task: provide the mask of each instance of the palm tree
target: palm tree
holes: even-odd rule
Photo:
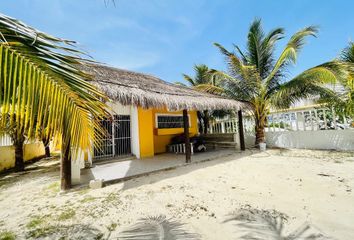
[[[87,82],[88,76],[80,70],[82,64],[88,61],[82,58],[83,52],[77,50],[75,42],[54,37],[39,31],[13,18],[0,14],[0,102],[2,121],[0,121],[0,128],[15,123],[18,132],[23,132],[28,139],[52,138],[56,135],[61,135],[62,139],[61,177],[62,181],[62,189],[70,188],[70,162],[71,152],[75,152],[81,149],[87,149],[91,145],[90,140],[96,140],[94,130],[99,125],[93,119],[102,119],[107,113],[105,102],[106,96]]]
[[[24,144],[26,140],[26,137],[23,129],[18,128],[16,123],[13,119],[12,121],[10,121],[10,117],[7,115],[1,115],[0,118],[0,122],[5,122],[5,126],[3,123],[0,127],[0,134],[3,135],[7,134],[10,138],[13,144],[13,146],[15,150],[15,168],[14,166],[15,171],[23,171],[25,167],[24,164]],[[13,116],[14,120],[16,117],[17,116]]]
[[[201,84],[207,84],[211,83],[212,79],[210,74],[210,70],[208,66],[204,64],[200,64],[198,65],[194,65],[195,76],[193,77],[190,76],[186,74],[183,74],[184,79],[189,83],[189,86],[195,87]],[[185,85],[184,83],[180,83],[178,84]]]
[[[337,96],[334,99],[334,107],[337,111],[338,112],[344,116],[354,118],[354,42],[350,42],[348,47],[347,47],[343,50],[341,54],[340,59],[341,60],[348,63],[349,65],[349,69],[350,73],[347,78],[343,78],[340,82],[340,84],[343,88],[341,92],[335,95]]]
[[[200,64],[198,65],[194,65],[195,76],[193,77],[190,76],[186,74],[183,74],[184,79],[188,82],[188,86],[198,89],[198,86],[208,84],[215,85],[215,78],[214,76],[210,74],[210,70],[208,66],[204,64]],[[206,109],[202,114],[199,110],[197,113],[200,124],[199,127],[199,132],[206,134],[208,130],[209,118],[209,113]],[[186,84],[179,82],[175,83],[183,86],[187,86]]]
[[[275,44],[284,37],[284,29],[280,28],[274,29],[268,33],[264,33],[260,19],[256,19],[250,26],[247,41],[247,46],[245,52],[235,44],[233,53],[227,50],[221,45],[215,42],[215,45],[226,58],[228,68],[227,72],[214,70],[213,73],[221,78],[218,86],[205,85],[200,87],[205,91],[210,91],[217,93],[248,103],[255,121],[256,145],[265,141],[265,136],[264,132],[267,122],[267,115],[272,108],[286,108],[300,99],[320,94],[328,93],[330,90],[323,85],[326,83],[332,83],[338,80],[344,73],[341,63],[336,61],[325,63],[307,70],[303,72],[291,79],[286,78],[287,68],[292,64],[296,63],[299,52],[305,43],[305,38],[309,36],[316,36],[318,29],[313,26],[307,27],[295,33],[290,39],[277,59],[275,57]]]

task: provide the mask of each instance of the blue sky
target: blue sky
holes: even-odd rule
[[[317,25],[321,28],[318,37],[309,39],[298,60],[298,64],[291,69],[290,76],[310,67],[335,58],[353,37],[354,33],[354,0],[298,0],[294,1],[278,0],[239,1],[235,0],[116,0],[116,7],[111,4],[105,5],[104,0],[2,0],[0,7],[1,13],[17,18],[38,29],[56,36],[78,41],[81,48],[89,52],[94,59],[116,67],[149,73],[171,82],[182,80],[182,73],[193,74],[192,65],[203,63],[217,69],[225,69],[224,59],[211,43],[218,42],[230,49],[234,43],[244,48],[248,26],[256,16],[262,19],[265,31],[278,27],[284,27],[288,37],[296,31],[308,25]],[[286,44],[287,37],[278,47],[278,51]]]

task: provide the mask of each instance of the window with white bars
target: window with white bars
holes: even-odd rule
[[[184,126],[183,119],[183,115],[171,114],[156,114],[156,128],[160,129],[177,128],[183,128]],[[189,120],[189,127],[191,123],[190,122],[190,117]],[[188,116],[189,118],[189,115]]]

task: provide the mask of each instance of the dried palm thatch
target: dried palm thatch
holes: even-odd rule
[[[241,102],[224,98],[210,94],[201,92],[185,87],[166,82],[156,77],[150,75],[134,72],[96,64],[87,64],[83,70],[93,76],[92,83],[98,87],[101,91],[105,92],[108,97],[114,101],[117,101],[124,105],[131,105],[140,106],[144,108],[166,108],[171,111],[175,111],[184,109],[193,110],[215,110],[228,109],[239,110],[246,106]]]

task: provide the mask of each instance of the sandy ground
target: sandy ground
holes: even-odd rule
[[[32,166],[32,170],[20,175],[12,174],[0,177],[0,237],[16,235],[17,239],[41,237],[51,239],[64,235],[70,235],[69,239],[76,239],[75,234],[86,229],[94,238],[115,239],[120,231],[134,223],[140,218],[150,216],[163,215],[185,224],[185,230],[200,234],[202,239],[236,239],[238,232],[234,224],[223,222],[231,212],[246,207],[264,210],[274,210],[285,215],[284,235],[296,229],[306,222],[325,235],[337,239],[354,239],[354,153],[344,153],[323,151],[295,150],[269,150],[265,152],[251,151],[207,162],[196,164],[135,179],[94,190],[82,189],[63,194],[59,194],[58,169],[57,161],[43,161]],[[84,239],[91,238],[87,235]]]

